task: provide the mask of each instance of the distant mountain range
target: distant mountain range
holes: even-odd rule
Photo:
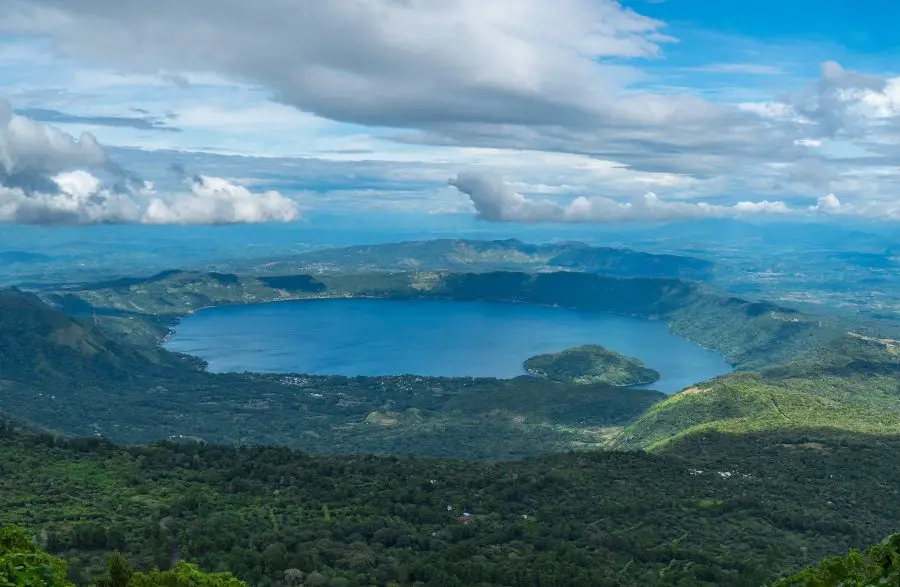
[[[51,256],[39,253],[22,251],[0,251],[0,265],[5,264],[27,264],[49,262],[55,259]]]
[[[714,265],[710,261],[679,255],[645,253],[623,248],[595,247],[579,242],[570,242],[532,245],[514,239],[489,241],[456,239],[438,239],[318,250],[284,259],[276,259],[253,266],[255,272],[309,272],[332,271],[348,272],[436,270],[463,271],[533,270],[548,271],[567,269],[623,277],[646,277],[702,279],[708,278]]]

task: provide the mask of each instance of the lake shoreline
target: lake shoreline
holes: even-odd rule
[[[665,322],[621,313],[587,311],[548,304],[534,304],[517,300],[459,300],[428,298],[387,298],[379,296],[336,296],[331,295],[260,303],[211,306],[226,312],[213,314],[196,310],[182,319],[165,345],[169,350],[192,355],[210,363],[210,371],[352,376],[391,376],[405,374],[428,377],[486,377],[508,379],[527,374],[522,364],[528,357],[589,343],[602,344],[626,355],[636,356],[664,375],[658,382],[622,386],[626,389],[653,389],[672,394],[694,383],[731,372],[733,368],[718,354],[672,332]],[[326,311],[321,305],[280,304],[311,300],[340,302]],[[395,302],[374,311],[368,303],[374,301]],[[536,339],[527,344],[518,339]]]

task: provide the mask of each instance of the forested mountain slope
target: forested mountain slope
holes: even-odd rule
[[[282,585],[288,569],[294,569],[311,585],[425,584],[430,585],[720,585],[757,587],[821,559],[881,540],[900,514],[900,471],[894,456],[900,448],[898,437],[842,434],[827,430],[781,431],[737,436],[713,432],[682,438],[658,454],[607,452],[571,453],[512,462],[490,463],[383,456],[312,456],[280,448],[239,448],[188,443],[119,448],[99,439],[68,440],[1,427],[0,432],[0,505],[4,523],[25,526],[51,552],[68,558],[72,579],[83,582],[103,571],[106,556],[119,549],[138,569],[169,568],[173,553],[208,570],[229,570],[252,585]]]

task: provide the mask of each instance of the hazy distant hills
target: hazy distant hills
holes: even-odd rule
[[[0,265],[7,264],[27,264],[48,262],[53,261],[54,258],[48,255],[33,252],[21,251],[0,251]]]
[[[623,277],[661,277],[703,279],[709,277],[713,266],[711,262],[687,256],[643,253],[624,248],[594,247],[578,242],[570,242],[533,245],[513,239],[488,241],[457,239],[433,240],[347,247],[319,250],[295,256],[289,259],[276,259],[256,266],[256,270],[268,272],[330,271],[355,272],[394,270],[410,271],[415,270],[486,271],[508,270],[527,271],[548,271],[566,269]]]

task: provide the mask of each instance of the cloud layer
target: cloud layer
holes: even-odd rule
[[[575,122],[594,115],[596,100],[611,101],[611,80],[632,75],[626,70],[597,66],[596,59],[655,56],[668,39],[660,30],[664,24],[626,9],[614,0],[560,0],[550,5],[542,0],[447,0],[440,2],[410,2],[391,0],[354,0],[342,2],[298,2],[294,0],[194,0],[158,0],[150,12],[140,0],[6,0],[0,12],[0,28],[56,38],[67,51],[131,69],[149,71],[215,71],[270,88],[279,100],[328,118],[370,125],[408,127],[449,122],[556,123],[563,117]]]
[[[757,112],[712,102],[684,92],[655,93],[635,87],[647,76],[634,65],[635,60],[657,57],[669,41],[664,23],[641,15],[612,0],[447,0],[440,2],[410,2],[391,0],[354,0],[346,2],[297,2],[293,0],[194,0],[158,0],[151,12],[139,0],[8,0],[0,11],[0,29],[52,38],[64,53],[132,72],[212,72],[268,89],[273,99],[328,119],[371,126],[404,129],[395,139],[412,144],[471,146],[559,151],[607,158],[640,170],[706,174],[773,159],[793,160],[807,152],[794,142],[806,136],[796,124],[785,122],[776,127]]]
[[[103,148],[90,133],[84,133],[77,139],[58,129],[13,114],[9,104],[0,99],[0,222],[32,224],[142,223],[157,224],[210,224],[288,222],[300,218],[298,203],[274,191],[258,194],[221,178],[202,176],[186,179],[188,190],[182,193],[160,194],[149,184],[111,162]]]
[[[518,171],[499,170],[522,183],[554,185],[551,178],[534,178],[528,165],[535,153],[562,153],[598,164],[589,170],[558,166],[548,172],[565,184],[585,187],[569,205],[509,197],[483,202],[483,217],[633,218],[639,216],[683,217],[747,214],[760,205],[765,213],[782,213],[778,202],[834,197],[811,205],[819,213],[893,217],[900,183],[900,80],[848,70],[824,54],[833,48],[817,42],[815,55],[824,57],[817,76],[791,77],[811,65],[804,51],[777,56],[778,66],[746,62],[760,53],[747,50],[737,62],[697,62],[688,67],[646,66],[675,44],[665,23],[645,17],[613,0],[449,0],[430,2],[395,0],[300,1],[294,0],[157,0],[150,11],[141,0],[8,0],[0,3],[0,32],[40,39],[62,55],[116,71],[117,75],[150,78],[185,96],[197,90],[197,77],[210,76],[262,90],[273,100],[304,112],[302,124],[314,129],[300,139],[283,127],[284,107],[263,102],[245,110],[221,111],[211,104],[180,110],[179,127],[212,127],[232,134],[192,143],[195,149],[242,148],[279,140],[291,154],[338,127],[358,135],[334,142],[335,153],[373,150],[414,159],[438,152],[445,162],[464,152],[530,153]],[[733,94],[716,94],[694,84],[698,75],[751,76],[746,87],[729,86]],[[590,195],[593,173],[603,165],[605,199]],[[193,217],[200,204],[182,204],[177,214],[168,206],[160,217]],[[103,116],[94,121],[111,125],[147,125],[130,117]],[[204,208],[213,216],[230,205],[236,216],[246,217],[233,202]],[[319,129],[323,119],[371,127],[366,130],[330,122],[329,130]],[[278,203],[269,203],[271,217],[282,217]],[[166,133],[169,146],[186,133]],[[651,190],[660,198],[631,198]],[[503,214],[490,212],[502,203]],[[692,39],[678,39],[682,48]]]
[[[843,206],[834,193],[820,198],[814,206],[802,208],[791,207],[782,201],[741,201],[731,205],[712,204],[704,202],[666,201],[651,191],[626,203],[601,196],[578,197],[567,203],[546,199],[534,199],[517,192],[498,177],[481,173],[467,172],[449,180],[449,184],[470,198],[478,218],[493,222],[516,222],[535,223],[548,222],[571,223],[601,223],[647,221],[668,221],[707,218],[735,218],[764,215],[805,215],[820,213],[886,217],[900,219],[900,205],[889,209]]]

